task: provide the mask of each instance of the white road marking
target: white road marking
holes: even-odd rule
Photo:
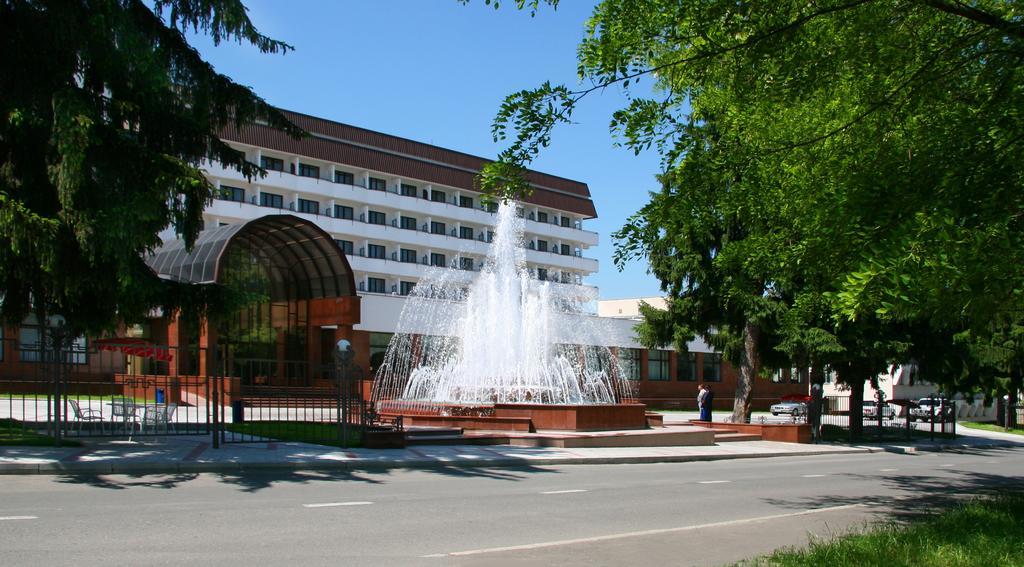
[[[27,520],[33,520],[39,518],[36,516],[7,516],[3,517],[0,517],[0,521],[6,521]]]
[[[374,502],[366,501],[353,501],[351,502],[344,502],[324,503],[304,504],[303,507],[308,508],[336,507],[343,506],[355,506],[370,505]]]
[[[584,489],[571,489],[569,490],[561,490],[549,491],[541,492],[541,494],[547,495],[558,494],[579,493],[588,492]]]
[[[900,469],[892,468],[883,468],[885,469],[880,469],[879,472],[896,472]]]
[[[489,548],[425,555],[419,556],[423,558],[431,558],[475,555],[500,552],[536,549],[566,545],[587,543],[653,535],[691,531],[709,528],[734,526],[742,524],[768,521],[786,518],[827,512],[866,507],[866,504],[850,504],[831,507],[813,509],[796,512],[695,525],[621,533],[593,537],[553,541],[531,544],[513,546]]]
[[[952,467],[956,465],[952,464],[943,464],[939,466],[942,467]]]
[[[806,474],[801,476],[804,478],[818,478],[828,476],[825,474]]]
[[[732,481],[724,480],[711,480],[707,481],[699,481],[699,484],[716,484],[725,483],[729,483]]]

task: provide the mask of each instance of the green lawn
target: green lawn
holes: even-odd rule
[[[845,428],[825,423],[822,427],[822,440],[826,441],[849,442],[849,431]],[[888,427],[883,429],[881,441],[903,440],[907,439],[905,428],[899,427],[892,428]],[[861,442],[870,442],[878,440],[877,426],[865,422]],[[911,439],[920,439],[924,440],[931,439],[933,435],[929,430],[920,430],[911,428]],[[953,433],[941,433],[941,424],[936,424],[935,439],[954,439]]]
[[[23,428],[23,424],[17,420],[9,419],[0,419],[0,446],[54,446],[54,438],[50,436],[39,433],[32,429]],[[82,446],[80,442],[72,440],[62,440],[62,446],[78,447]]]
[[[45,401],[49,395],[44,393],[32,394],[18,393],[16,394],[0,392],[0,404],[16,400],[18,404],[20,401],[29,400]],[[121,395],[90,395],[68,394],[66,399],[84,402],[93,401],[108,402],[113,398],[121,398],[126,397]],[[144,398],[136,397],[131,399],[137,404],[152,403],[155,398]]]
[[[886,567],[937,566],[951,567],[996,566],[1005,567],[1024,566],[1024,494],[1012,494],[989,500],[977,500],[905,525],[892,524],[826,541],[813,542],[804,550],[782,550],[739,565],[792,567],[803,566],[856,567],[877,565]]]
[[[225,430],[232,432],[278,440],[300,442],[332,446],[341,446],[337,426],[333,424],[286,421],[253,421],[249,422],[225,424]],[[349,431],[349,447],[356,447],[360,445],[359,433],[352,427]]]
[[[1001,426],[994,423],[962,422],[958,422],[958,425],[964,427],[981,430],[1009,433],[1024,436],[1024,429],[1018,428],[1006,429]]]

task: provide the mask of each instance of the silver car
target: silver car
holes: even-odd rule
[[[802,402],[792,401],[784,401],[771,405],[770,410],[773,416],[777,416],[781,414],[790,415],[795,417],[807,415],[807,404]]]
[[[864,400],[863,405],[863,416],[866,418],[870,418],[877,419],[878,415],[878,408],[876,402],[871,400]],[[883,419],[893,419],[895,416],[895,411],[893,407],[888,404],[883,404],[882,409],[882,415]]]

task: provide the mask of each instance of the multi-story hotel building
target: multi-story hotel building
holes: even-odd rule
[[[430,266],[451,267],[465,272],[467,284],[481,268],[496,220],[496,205],[487,205],[474,185],[474,177],[488,160],[463,153],[302,114],[285,111],[287,117],[310,134],[299,141],[261,124],[224,132],[223,139],[269,172],[266,176],[249,182],[237,172],[212,163],[205,166],[210,180],[219,188],[219,196],[203,213],[206,228],[228,225],[283,211],[310,220],[330,234],[347,255],[362,302],[362,321],[357,329],[380,333],[393,333],[404,299]],[[527,265],[533,277],[575,287],[581,296],[596,297],[596,289],[586,284],[584,279],[598,269],[597,261],[587,256],[587,249],[599,242],[597,233],[584,229],[585,221],[597,216],[587,184],[531,170],[526,176],[534,191],[523,203]]]

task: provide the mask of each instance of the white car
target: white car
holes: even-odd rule
[[[870,418],[877,419],[878,415],[878,410],[876,402],[871,400],[864,400],[863,405],[863,416],[866,418]],[[882,409],[882,415],[883,419],[893,419],[895,416],[895,410],[889,404],[883,404]]]
[[[775,404],[770,407],[770,411],[774,417],[783,414],[794,416],[794,417],[807,415],[808,408],[806,404],[802,402],[790,401],[785,401]]]

